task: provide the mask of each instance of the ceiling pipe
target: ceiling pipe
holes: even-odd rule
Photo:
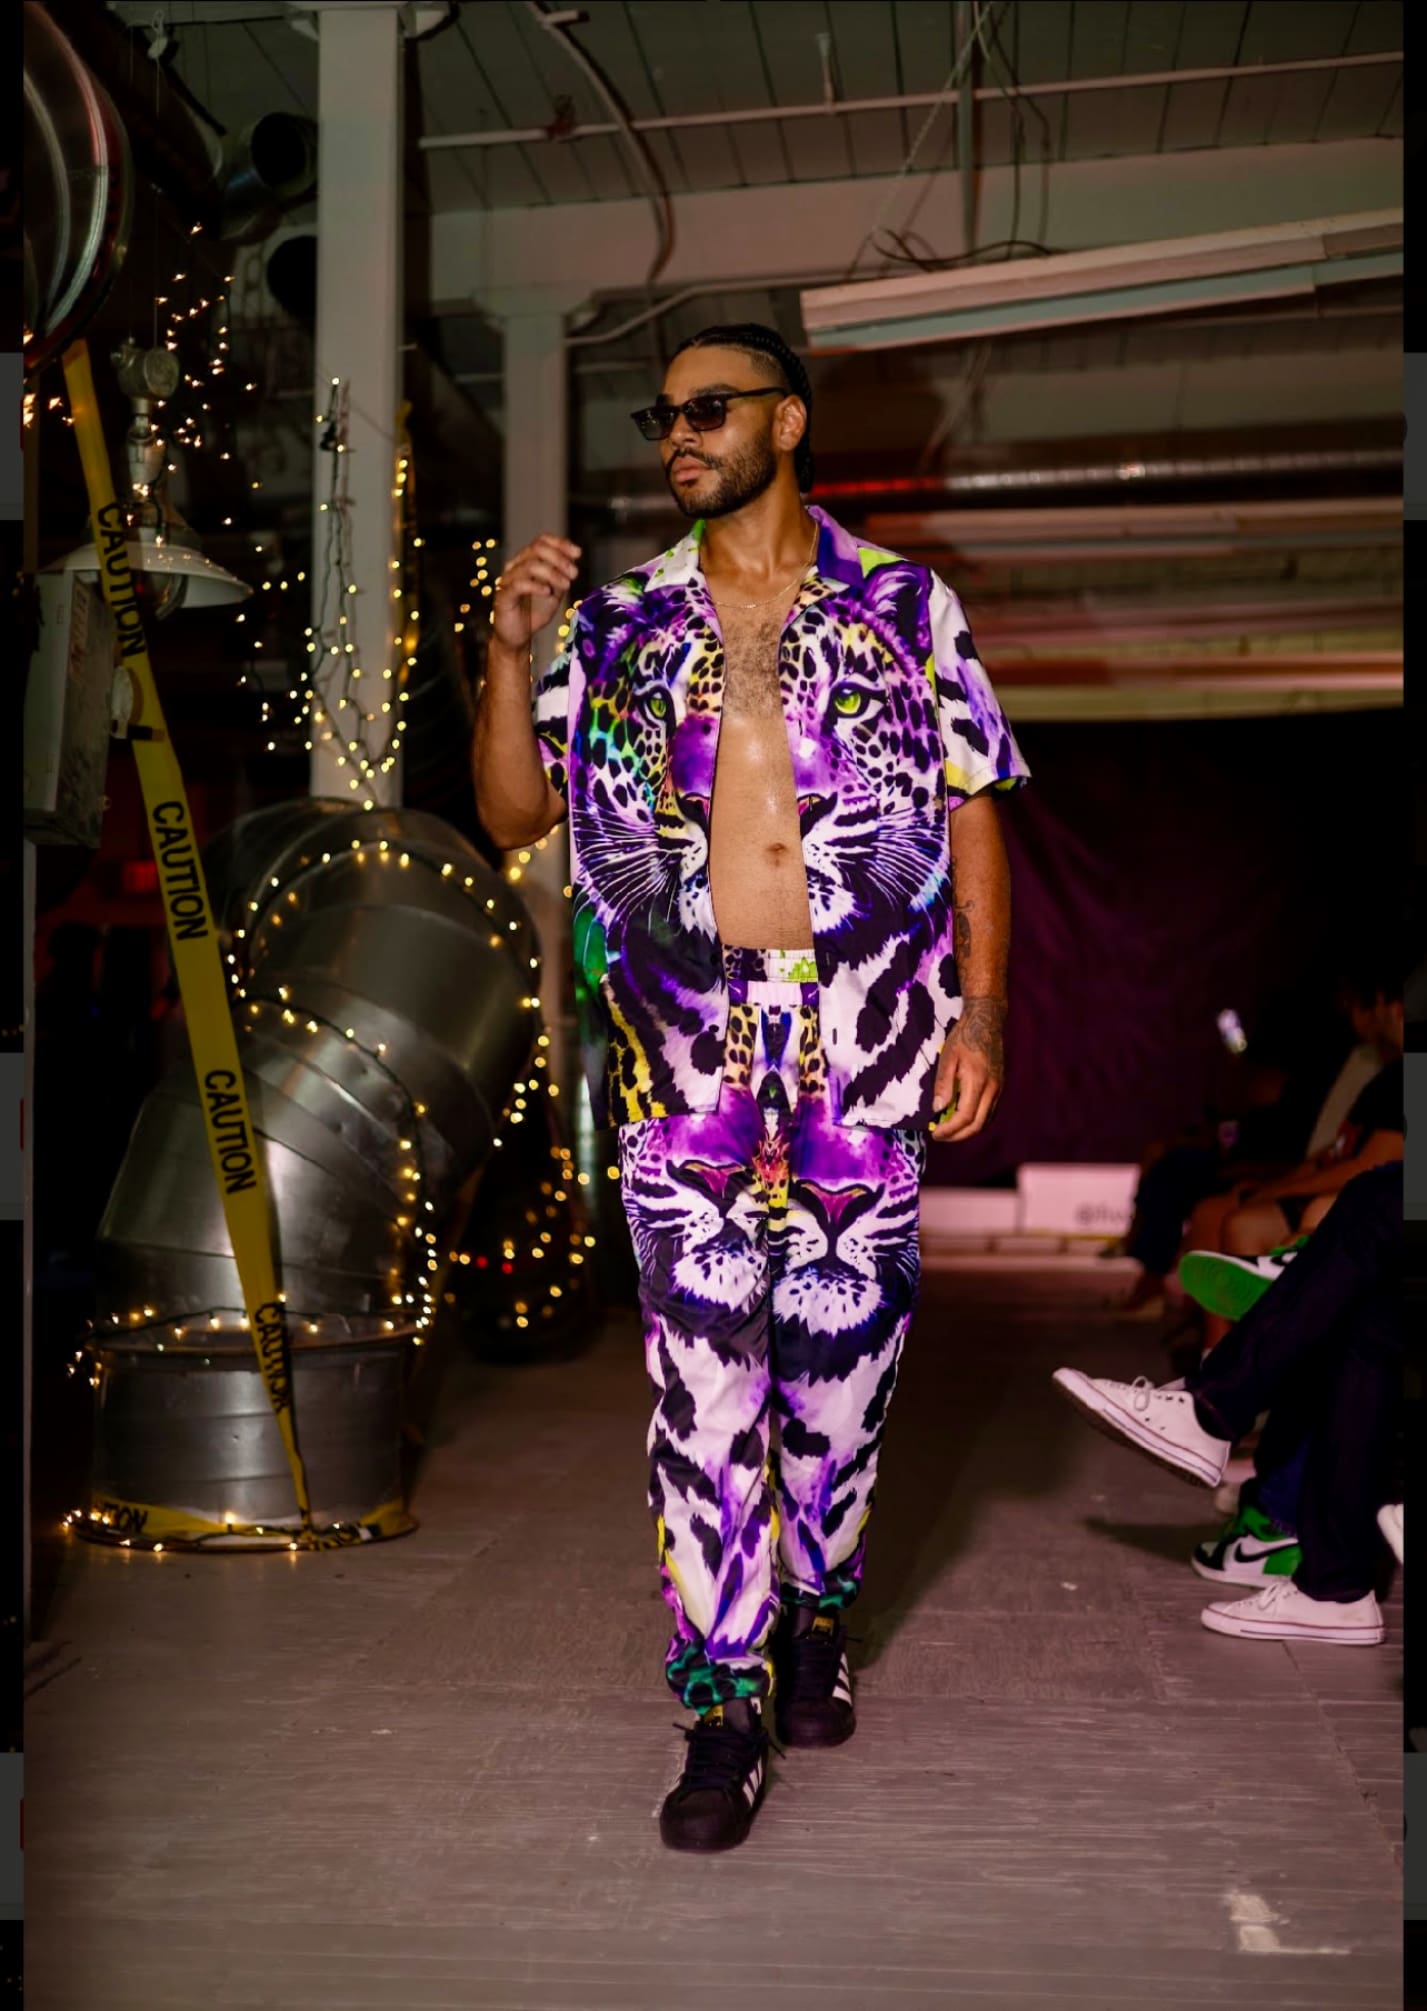
[[[818,482],[812,494],[817,502],[926,506],[944,498],[1041,498],[1088,490],[1143,491],[1179,485],[1233,484],[1273,479],[1288,483],[1308,477],[1357,477],[1401,474],[1403,459],[1401,448],[1372,447],[1356,449],[1289,450],[1077,461],[1069,464],[990,469],[963,468],[926,476],[866,478]],[[673,512],[673,503],[665,490],[612,494],[598,500],[618,518],[637,518]]]
[[[805,118],[825,118],[957,104],[969,95],[973,101],[1032,98],[1234,80],[1258,80],[1265,77],[1400,64],[1405,60],[1401,49],[1352,56],[1113,75],[1013,85],[918,93],[787,105],[778,104],[706,113],[639,118],[628,121],[631,132],[676,131]],[[614,123],[589,123],[421,136],[416,145],[424,152],[617,136],[623,129]]]

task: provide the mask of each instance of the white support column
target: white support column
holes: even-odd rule
[[[505,315],[505,439],[502,561],[542,532],[568,536],[569,377],[564,335],[565,311],[584,296],[552,289],[548,296],[536,292]],[[551,1078],[558,1086],[567,1132],[573,1144],[579,1075],[578,1043],[574,1024],[570,905],[563,892],[569,880],[568,827],[562,823],[526,861],[508,854],[507,868],[519,872],[518,889],[532,913],[543,947],[540,986],[543,1014],[551,1045],[546,1056]],[[561,645],[558,618],[534,640],[534,674],[549,664]],[[571,599],[578,599],[594,585],[585,553]]]
[[[25,1648],[31,1645],[31,1608],[33,1535],[31,1517],[32,1422],[33,1400],[34,1167],[35,953],[37,897],[37,846],[27,839],[22,843],[23,865],[23,1154],[22,1183],[23,1345],[23,1631]]]
[[[397,535],[392,493],[402,334],[402,30],[399,7],[379,0],[321,8],[316,14],[319,54],[318,270],[313,414],[328,411],[335,377],[349,386],[349,571],[358,592],[346,597],[347,636],[363,674],[344,709],[336,703],[344,682],[338,656],[322,655],[314,686],[323,721],[314,723],[310,786],[312,794],[391,806],[401,801],[401,762],[363,782],[348,744],[358,740],[367,759],[380,755],[392,720],[406,709],[398,703],[392,588]],[[314,424],[312,624],[317,631],[327,564],[332,453],[320,451],[322,428]],[[327,612],[333,619],[335,586],[327,579]]]

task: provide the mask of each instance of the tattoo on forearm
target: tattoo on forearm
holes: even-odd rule
[[[992,1073],[998,1080],[1004,1076],[1004,1026],[1007,1008],[1005,1000],[986,997],[968,998],[964,1000],[962,1013],[956,1027],[956,1039],[960,1045],[985,1055]]]
[[[971,911],[975,904],[973,900],[954,904],[954,928],[953,941],[954,955],[959,968],[965,970],[970,962],[972,946]]]

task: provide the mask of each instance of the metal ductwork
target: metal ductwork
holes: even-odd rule
[[[44,6],[26,0],[24,15],[24,111],[23,115],[25,372],[32,377],[81,333],[107,294],[126,252],[132,220],[133,168],[126,132],[114,105]]]
[[[295,1409],[315,1505],[334,1520],[357,1520],[390,1495],[398,1454],[399,1369],[434,1314],[439,1276],[503,1126],[545,1123],[535,930],[514,889],[449,825],[420,811],[354,808],[326,798],[278,805],[244,818],[208,845],[204,870],[231,975],[245,1085],[269,1180],[275,1256],[293,1333]],[[90,1343],[98,1386],[94,1496],[260,1522],[292,1514],[291,1483],[250,1340],[190,1060],[182,1060],[144,1103],[99,1229],[95,1255],[98,1319]],[[576,1218],[576,1191],[568,1184],[560,1228]]]
[[[317,130],[314,121],[285,112],[266,113],[239,134],[222,136],[200,124],[190,104],[158,61],[138,57],[132,36],[111,13],[87,0],[51,0],[43,11],[53,15],[78,54],[104,86],[124,127],[138,171],[171,202],[186,223],[200,225],[206,234],[233,243],[257,242],[269,235],[289,209],[312,194],[317,177]]]
[[[1082,492],[1140,493],[1215,485],[1225,490],[1260,482],[1277,482],[1285,487],[1322,477],[1350,479],[1401,477],[1404,459],[1400,447],[1370,447],[1145,455],[1129,452],[1122,458],[1081,459],[1065,463],[996,468],[965,467],[936,474],[817,482],[812,499],[835,510],[839,504],[930,507],[945,499],[1015,500],[1032,501]],[[674,507],[666,490],[579,498],[625,520],[673,514]]]

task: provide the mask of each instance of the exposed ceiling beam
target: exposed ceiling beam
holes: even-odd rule
[[[1043,242],[1067,251],[1218,229],[1284,223],[1307,216],[1389,207],[1401,201],[1401,144],[1393,140],[1357,140],[1297,146],[1257,147],[1054,163],[1036,178],[1043,186]],[[542,298],[596,300],[613,289],[642,287],[652,247],[650,216],[642,197],[623,200],[439,213],[430,218],[429,300],[435,311],[467,311],[473,302],[493,316],[535,308]],[[676,239],[660,281],[669,287],[706,286],[712,273],[728,280],[806,273],[815,246],[823,273],[846,273],[884,194],[883,178],[847,178],[682,194],[675,200]],[[979,227],[987,242],[1009,234],[1015,174],[1009,165],[981,169]],[[942,215],[949,186],[943,176],[909,174],[902,185],[903,214]]]

